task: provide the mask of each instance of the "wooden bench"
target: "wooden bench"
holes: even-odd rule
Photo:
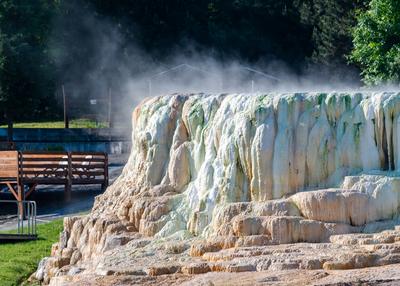
[[[108,157],[106,153],[94,152],[67,152],[7,151],[0,151],[0,184],[5,184],[18,201],[24,201],[35,189],[37,185],[65,185],[65,194],[68,201],[71,197],[71,186],[81,184],[101,184],[103,190],[107,187],[109,182],[108,173]],[[25,186],[28,186],[27,191],[25,191]]]

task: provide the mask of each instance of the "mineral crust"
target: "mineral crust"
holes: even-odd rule
[[[52,285],[161,284],[214,285],[329,284],[366,282],[371,283],[400,283],[400,237],[399,218],[400,194],[400,93],[357,93],[232,94],[218,94],[169,95],[145,100],[133,112],[132,150],[129,160],[117,181],[98,197],[90,215],[66,218],[59,242],[53,246],[51,256],[43,260],[33,277]]]

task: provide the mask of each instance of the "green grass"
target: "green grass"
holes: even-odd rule
[[[19,285],[24,281],[35,271],[40,260],[44,257],[50,255],[51,245],[59,240],[59,234],[62,230],[63,226],[63,219],[59,219],[45,224],[39,224],[37,227],[37,231],[39,236],[37,240],[26,242],[4,243],[0,244],[0,285],[3,286]]]
[[[13,126],[15,128],[64,128],[64,122],[62,121],[45,121],[41,122],[32,122],[14,123]],[[104,128],[108,127],[108,122],[100,122],[96,123],[96,121],[88,119],[74,119],[69,122],[69,128]],[[7,128],[7,125],[0,125],[0,128]]]

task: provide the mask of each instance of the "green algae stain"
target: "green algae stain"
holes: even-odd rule
[[[317,99],[317,103],[320,105],[324,103],[327,96],[327,93],[320,93],[319,95],[318,93]]]
[[[200,203],[199,207],[199,211],[204,211],[206,208],[206,201],[205,200],[201,200]]]
[[[361,129],[362,123],[356,123],[355,125],[354,123],[353,135],[354,141],[357,147],[358,145],[359,147],[360,141]]]
[[[345,95],[344,94],[343,99],[345,103],[345,106],[346,110],[350,110],[351,108],[351,99],[350,95]]]
[[[195,136],[196,135],[196,131],[198,126],[203,126],[204,122],[204,112],[201,104],[199,103],[195,103],[192,107],[189,113],[188,118],[190,135],[191,134]]]
[[[335,107],[337,103],[337,99],[336,94],[331,96],[330,96],[327,101],[327,106],[331,107]]]

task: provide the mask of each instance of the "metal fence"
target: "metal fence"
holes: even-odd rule
[[[11,204],[15,204],[16,210],[16,227],[9,231],[3,231],[0,235],[0,239],[10,240],[27,239],[35,239],[37,236],[37,223],[36,219],[37,213],[37,207],[35,201],[24,201],[20,202],[13,200],[0,200],[0,205]],[[11,219],[9,223],[13,224],[15,223],[15,219]],[[15,217],[13,212],[11,217]]]

